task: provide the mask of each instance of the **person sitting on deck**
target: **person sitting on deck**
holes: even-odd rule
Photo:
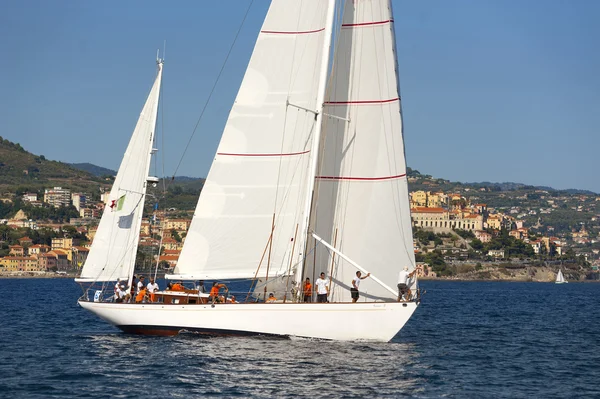
[[[275,302],[277,299],[274,295],[273,293],[269,293],[269,295],[266,301],[267,302]]]
[[[119,285],[115,294],[116,297],[115,302],[119,303],[128,302],[129,302],[130,298],[130,294],[125,290],[125,286],[124,285]]]
[[[121,297],[119,293],[121,290],[121,281],[120,277],[117,281],[117,282],[114,287],[114,298],[113,296],[114,301],[117,301]]]
[[[141,288],[135,299],[135,303],[146,303],[148,298],[148,294],[147,287],[145,287],[145,286]]]
[[[224,302],[224,298],[223,296],[219,296],[219,290],[224,287],[225,293],[228,293],[228,289],[226,285],[221,283],[214,282],[211,289],[209,296],[209,301],[214,302],[221,303],[219,302]]]
[[[235,299],[237,298],[233,295],[231,296],[226,299],[226,303],[233,303],[235,304],[240,303]]]
[[[176,291],[184,291],[185,289],[181,281],[176,283],[172,286],[171,290]]]
[[[206,293],[206,289],[204,285],[204,281],[202,280],[198,280],[196,284],[196,287],[195,287],[199,294],[202,293]]]
[[[150,278],[150,281],[146,287],[149,294],[149,296],[150,302],[154,302],[156,301],[156,297],[155,292],[159,290],[159,285],[155,282],[154,278]]]

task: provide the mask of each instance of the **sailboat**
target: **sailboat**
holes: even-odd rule
[[[566,281],[564,277],[561,269],[560,268],[557,274],[555,283],[558,284],[568,283],[568,281]]]
[[[194,213],[177,266],[167,280],[249,281],[253,285],[244,303],[208,302],[197,292],[159,292],[159,303],[114,303],[104,300],[103,293],[80,298],[79,305],[126,332],[169,336],[183,331],[215,335],[256,335],[309,337],[322,339],[390,341],[402,328],[420,304],[416,278],[409,283],[413,296],[400,299],[396,286],[399,273],[406,265],[411,272],[415,267],[403,138],[400,93],[398,84],[393,13],[390,0],[347,1],[336,10],[336,0],[308,0],[300,2],[272,0]],[[121,174],[129,176],[130,168],[122,164],[111,194],[112,202],[126,196],[124,209],[106,209],[98,230],[103,238],[84,266],[80,280],[105,283],[133,275],[134,237],[139,226],[132,224],[128,230],[132,241],[115,244],[111,234],[122,233],[115,219],[137,211],[144,192],[146,167],[135,177],[142,186],[124,189],[117,183]],[[301,283],[308,279],[314,283],[321,273],[326,273],[329,294],[325,303],[305,303]],[[142,114],[154,112],[160,84],[160,71]],[[357,272],[370,275],[360,283],[360,299],[353,304],[350,289]],[[154,116],[145,119],[146,140],[151,142]],[[135,147],[136,157],[148,157],[150,147]],[[277,301],[267,301],[267,293],[276,295]],[[130,199],[130,192],[141,193]]]

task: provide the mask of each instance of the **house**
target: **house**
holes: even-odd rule
[[[25,256],[25,250],[23,246],[19,245],[10,245],[9,248],[9,255],[11,255],[21,257]]]
[[[73,239],[71,238],[54,238],[52,239],[52,243],[51,245],[53,250],[56,249],[67,249],[72,247],[73,245]]]
[[[491,234],[481,230],[476,230],[474,233],[475,237],[481,241],[482,243],[486,243],[492,240],[492,236]]]
[[[42,254],[49,252],[51,249],[51,247],[46,245],[36,244],[37,245],[33,245],[28,248],[28,252],[30,256],[38,257],[39,259],[39,255]]]
[[[494,258],[504,258],[505,251],[503,250],[505,249],[500,249],[496,250],[489,250],[488,252],[488,256],[490,256]]]
[[[32,245],[33,243],[32,239],[26,236],[18,239],[21,246],[28,247]]]

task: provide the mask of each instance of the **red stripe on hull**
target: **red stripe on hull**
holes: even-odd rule
[[[131,334],[154,336],[174,336],[184,332],[197,334],[205,336],[266,336],[282,338],[288,338],[287,335],[266,334],[254,332],[234,330],[197,328],[187,327],[165,326],[141,325],[121,325],[117,327],[126,333]]]

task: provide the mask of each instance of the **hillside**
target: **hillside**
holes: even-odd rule
[[[78,170],[84,171],[98,177],[107,176],[115,176],[117,172],[111,169],[106,168],[89,163],[72,163],[68,165]]]
[[[42,155],[36,155],[26,151],[20,144],[11,142],[0,137],[0,193],[13,193],[27,191],[38,192],[46,188],[56,186],[65,186],[74,191],[98,191],[98,185],[108,187],[108,182],[89,173],[75,168],[63,162],[48,160]]]

